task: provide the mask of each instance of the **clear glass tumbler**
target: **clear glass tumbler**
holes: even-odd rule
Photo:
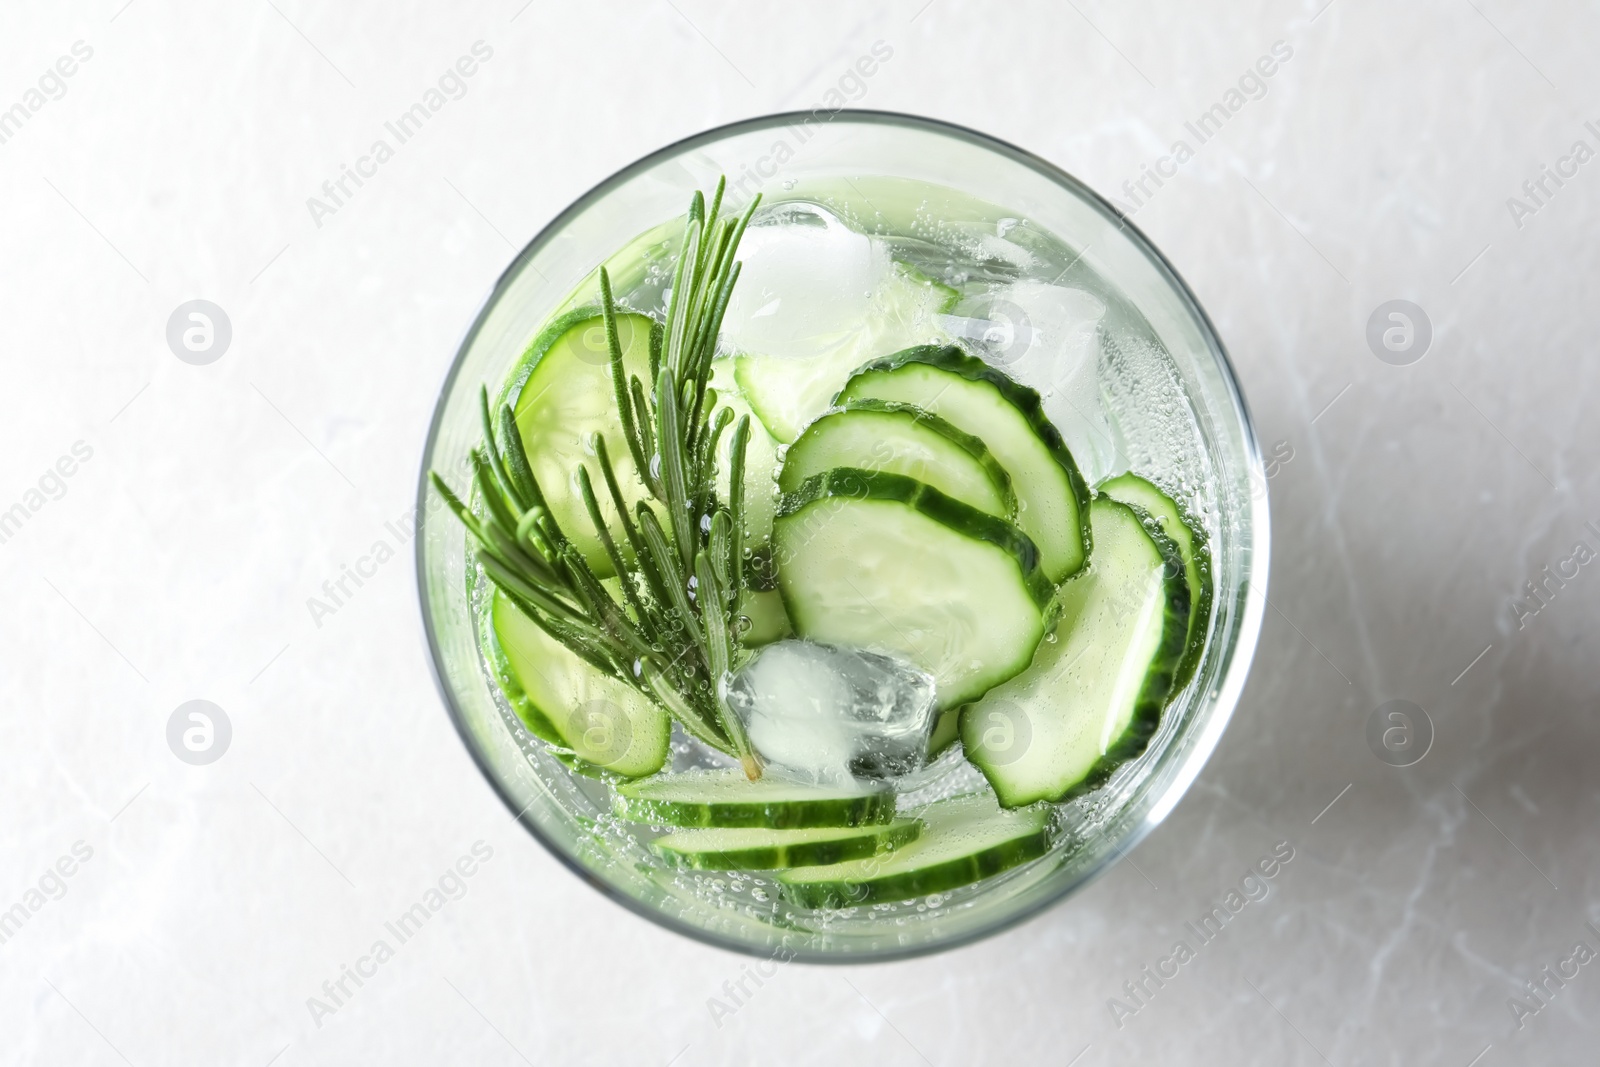
[[[1109,866],[1170,813],[1215,746],[1240,695],[1255,646],[1264,608],[1269,534],[1262,465],[1249,416],[1221,342],[1188,287],[1145,237],[1102,198],[1050,163],[982,134],[927,119],[887,113],[823,110],[747,120],[688,138],[628,166],[583,196],[533,239],[498,280],[461,344],[443,387],[426,442],[419,487],[418,590],[438,685],[457,729],[490,784],[533,836],[587,881],[625,906],[669,928],[720,946],[785,959],[855,961],[912,956],[962,944],[1010,926],[1071,894]],[[1104,788],[1065,807],[1063,830],[1052,853],[1010,873],[931,899],[822,914],[793,909],[746,879],[685,878],[624,839],[592,832],[605,810],[592,785],[579,782],[519,726],[481,663],[465,533],[427,483],[430,468],[460,485],[479,434],[478,390],[499,386],[546,318],[606,259],[643,233],[680,216],[693,190],[710,188],[726,174],[735,207],[753,191],[780,200],[811,182],[835,185],[853,178],[908,179],[952,190],[951,202],[994,205],[1078,251],[1076,270],[1117,294],[1145,349],[1160,354],[1153,378],[1125,361],[1102,390],[1124,454],[1189,486],[1210,529],[1214,606],[1204,656],[1193,682],[1171,707],[1145,755],[1121,768]],[[1175,395],[1193,411],[1188,447],[1179,447],[1162,417]]]

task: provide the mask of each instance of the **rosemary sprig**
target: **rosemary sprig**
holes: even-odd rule
[[[748,777],[759,778],[762,763],[723,696],[724,679],[740,665],[739,608],[746,589],[744,471],[750,419],[721,408],[709,383],[719,330],[741,266],[733,257],[760,196],[735,218],[719,216],[725,184],[720,179],[708,208],[700,191],[693,195],[661,331],[652,331],[649,383],[627,373],[617,330],[617,309],[608,273],[601,267],[599,283],[611,382],[625,448],[651,498],[630,508],[611,461],[612,445],[597,434],[594,445],[603,499],[586,465],[577,472],[584,512],[622,586],[620,601],[603,585],[554,517],[534,475],[509,405],[492,417],[485,389],[480,396],[484,443],[472,452],[478,510],[468,507],[434,471],[432,482],[469,532],[485,574],[521,611],[585,661],[627,682],[677,719],[691,735],[739,759]],[[721,500],[716,485],[717,449],[729,426],[730,499]],[[603,498],[616,512],[616,531],[605,522]]]

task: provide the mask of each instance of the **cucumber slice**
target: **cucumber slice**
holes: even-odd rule
[[[753,648],[772,643],[793,634],[793,629],[782,601],[781,594],[776,591],[747,590],[738,614],[750,620],[749,626],[739,634],[740,642],[746,647]]]
[[[604,436],[623,497],[629,505],[648,496],[625,442],[611,382],[603,318],[595,309],[582,309],[567,316],[565,329],[543,331],[535,344],[547,344],[542,350],[530,350],[532,369],[517,394],[513,413],[533,472],[559,525],[599,577],[610,577],[614,571],[584,508],[576,473],[579,466],[594,460],[588,441],[594,432]],[[627,373],[648,381],[650,337],[656,325],[644,315],[620,314],[616,320]],[[602,512],[620,547],[627,545],[597,466],[589,470]]]
[[[830,406],[833,396],[857,368],[880,355],[943,337],[935,321],[938,315],[947,313],[956,303],[957,291],[935,282],[914,268],[896,261],[885,278],[868,320],[861,330],[824,353],[805,359],[748,353],[736,358],[736,377],[744,396],[774,438],[785,443],[794,441],[807,423]]]
[[[924,823],[920,837],[889,854],[828,865],[797,868],[780,873],[777,880],[785,897],[799,906],[836,908],[896,901],[957,889],[1035,858],[1048,851],[1051,809],[1043,807],[1022,811],[1002,811],[991,795],[971,794],[934,802],[911,814]]]
[[[1053,590],[1038,565],[1038,553],[1031,540],[1010,523],[977,510],[905,475],[838,468],[811,478],[781,499],[774,531],[780,590],[797,635],[820,643],[895,653],[930,673],[936,681],[939,707],[951,707],[975,698],[1026,667],[1044,632],[1043,610]]]
[[[1212,603],[1210,558],[1204,534],[1174,500],[1147,479],[1129,472],[1103,482],[1099,491],[1117,500],[1143,508],[1159,525],[1163,533],[1172,539],[1182,557],[1186,582],[1190,595],[1190,609],[1184,658],[1179,666],[1172,690],[1174,695],[1181,691],[1192,677],[1203,652]]]
[[[864,366],[847,383],[835,403],[870,397],[913,404],[939,415],[966,432],[980,438],[1009,473],[1018,503],[1017,523],[1039,548],[1045,574],[1057,582],[1081,569],[1088,555],[1091,539],[1087,514],[1089,492],[1057,430],[1044,415],[1039,394],[954,347],[923,346],[906,350]]]
[[[735,374],[741,390],[771,435],[780,442],[793,442],[812,416],[825,409],[839,385],[859,366],[873,357],[863,354],[855,344],[848,344],[806,360],[760,355],[741,355],[735,359]]]
[[[781,491],[794,491],[809,477],[836,467],[882,470],[915,478],[981,511],[1011,520],[1015,512],[1016,500],[1006,471],[978,438],[913,405],[875,399],[852,400],[816,418],[786,452],[778,482]]]
[[[1061,800],[1101,786],[1118,765],[1141,754],[1155,731],[1183,653],[1190,603],[1177,547],[1152,523],[1148,528],[1135,509],[1101,495],[1089,506],[1095,549],[1090,569],[1062,586],[1058,594],[1061,621],[1053,640],[1041,643],[1029,669],[962,710],[961,733],[965,753],[993,785],[1003,805],[1015,807],[1041,800]]]
[[[722,436],[719,446],[720,454],[717,465],[717,488],[720,499],[726,503],[730,498],[731,452],[733,429],[739,417],[748,415],[752,421],[745,459],[744,495],[746,523],[745,543],[753,547],[765,545],[770,539],[778,492],[776,477],[779,464],[778,443],[767,431],[763,423],[740,393],[735,377],[733,359],[720,359],[713,362],[710,386],[717,392],[717,407],[732,410],[735,421]]]
[[[897,819],[889,824],[860,827],[829,827],[779,830],[735,828],[691,829],[671,833],[650,843],[653,850],[675,865],[694,869],[761,870],[836,863],[887,853],[917,838],[923,825],[916,819]]]
[[[940,715],[931,734],[928,747],[930,761],[939,755],[959,738],[960,708],[947,708]]]
[[[500,592],[496,591],[489,612],[493,640],[489,643],[497,678],[510,703],[530,732],[587,765],[627,777],[651,775],[665,765],[671,724],[665,711],[622,680],[602,673],[550,636]]]
[[[895,795],[883,790],[826,788],[785,781],[769,775],[751,783],[736,767],[724,770],[667,775],[618,785],[613,795],[613,809],[618,816],[632,821],[681,827],[722,827],[788,829],[874,825],[892,822],[895,812]]]

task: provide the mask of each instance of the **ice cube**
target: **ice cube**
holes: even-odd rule
[[[934,722],[934,678],[898,657],[792,639],[768,645],[726,683],[726,701],[744,723],[753,748],[782,775],[817,784],[844,785],[856,778],[889,778],[911,773],[923,767]]]
[[[849,228],[842,220],[818,205],[793,200],[758,212],[741,240],[738,256],[743,265],[723,322],[723,339],[740,352],[804,359],[827,353],[853,340],[867,322],[873,298],[890,270],[890,257],[882,244]]]

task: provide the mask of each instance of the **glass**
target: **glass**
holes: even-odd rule
[[[1075,891],[1112,864],[1170,813],[1213,750],[1240,695],[1262,620],[1268,556],[1268,523],[1261,458],[1246,407],[1221,342],[1187,286],[1138,230],[1086,186],[1042,159],[974,131],[911,116],[861,111],[821,112],[755,118],[691,137],[636,162],[589,191],[538,234],[499,279],[460,346],[430,426],[419,485],[418,588],[436,679],[456,727],[488,781],[529,831],[576,873],[632,910],[670,928],[725,948],[812,961],[855,961],[913,956],[963,944],[1017,923]],[[497,389],[541,325],[601,263],[644,233],[680,216],[693,190],[712,188],[726,174],[735,207],[758,189],[769,200],[812,186],[838,188],[852,178],[910,179],[955,191],[949,204],[1000,207],[1080,252],[1072,270],[1122,295],[1141,329],[1169,355],[1167,374],[1193,410],[1200,454],[1175,456],[1156,430],[1138,375],[1107,391],[1125,454],[1135,457],[1135,469],[1176,471],[1201,497],[1210,530],[1215,599],[1206,653],[1189,688],[1167,711],[1146,755],[1121,768],[1104,789],[1066,806],[1065,831],[1051,854],[1022,868],[934,899],[825,915],[789,910],[739,875],[683,880],[644,849],[591,829],[606,814],[598,799],[517,725],[481,664],[463,530],[427,484],[429,468],[464,486],[469,452],[479,441],[478,387]]]

